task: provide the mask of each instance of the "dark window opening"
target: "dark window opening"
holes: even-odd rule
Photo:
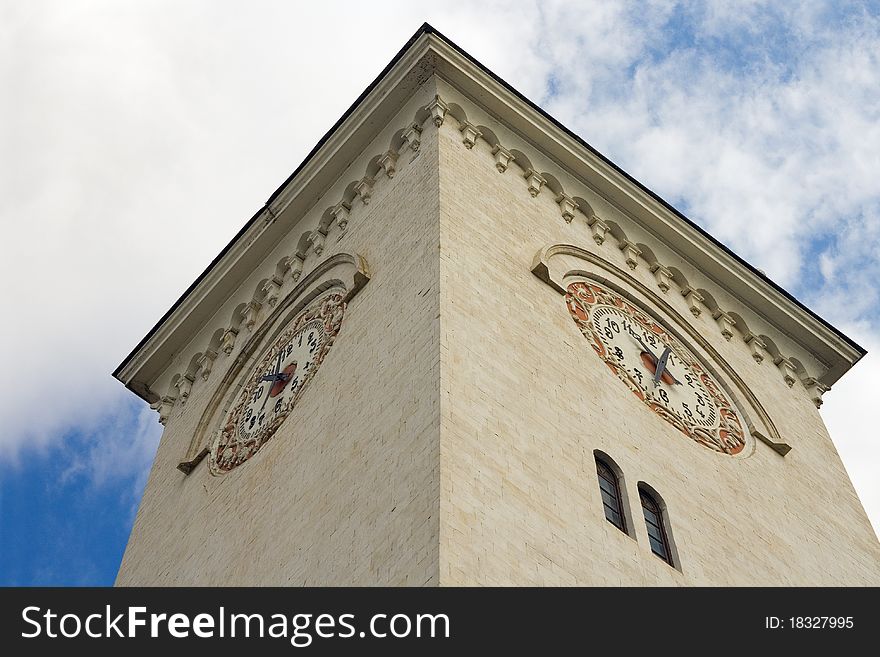
[[[645,491],[640,488],[639,493],[651,549],[653,553],[671,565],[672,561],[669,542],[663,524],[663,520],[661,507],[653,497]]]
[[[617,475],[604,463],[600,460],[596,458],[596,465],[604,511],[606,519],[626,534],[625,516],[623,512],[619,481]]]

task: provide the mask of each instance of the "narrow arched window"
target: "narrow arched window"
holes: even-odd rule
[[[627,533],[625,517],[622,506],[621,489],[618,476],[602,459],[596,458],[596,464],[600,490],[606,519],[623,532]]]
[[[651,550],[655,554],[671,565],[673,564],[671,555],[670,544],[664,525],[662,508],[655,498],[649,493],[640,487],[639,492],[642,507],[647,529]]]

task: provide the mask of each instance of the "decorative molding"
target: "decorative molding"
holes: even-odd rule
[[[361,199],[364,204],[368,205],[370,202],[373,187],[375,180],[370,176],[366,176],[358,182],[354,187],[355,191]]]
[[[403,132],[402,137],[412,151],[418,152],[420,147],[420,136],[422,129],[418,124],[414,123]]]
[[[257,316],[262,304],[255,300],[251,300],[245,307],[242,312],[243,322],[246,328],[250,331],[252,331],[256,323]]]
[[[163,396],[163,397],[149,406],[153,410],[158,411],[159,416],[158,420],[161,425],[166,426],[172,409],[174,404],[174,398],[167,396]]]
[[[758,363],[762,363],[767,352],[767,347],[762,339],[750,332],[748,332],[743,335],[744,342],[749,346],[753,359]]]
[[[808,377],[803,382],[811,400],[817,408],[820,408],[823,402],[823,394],[831,388],[814,377]]]
[[[311,232],[308,238],[308,242],[312,245],[312,249],[316,256],[320,256],[323,252],[326,233],[322,232],[320,228],[318,228]]]
[[[224,329],[216,349],[194,354],[203,378],[207,381],[219,350],[229,356],[235,349],[241,323],[251,332],[256,323],[259,310],[264,304],[271,309],[276,305],[286,280],[291,280],[295,285],[299,282],[308,257],[312,253],[320,257],[324,252],[326,239],[331,228],[338,228],[339,234],[337,240],[345,234],[352,215],[351,198],[343,198],[325,211],[317,226],[301,237],[307,246],[301,247],[293,254],[281,258],[276,265],[277,274],[257,289],[239,317],[233,316],[231,324]],[[376,180],[374,176],[377,164],[390,179],[396,174],[401,149],[408,147],[415,152],[419,152],[422,129],[418,116],[424,116],[423,110],[416,110],[416,122],[409,123],[398,137],[393,137],[390,148],[373,159],[365,175],[346,188],[353,190],[366,206],[370,202]],[[131,389],[148,401],[161,402],[152,391],[149,385],[136,380],[138,370],[149,357],[141,350],[119,368],[118,377]],[[449,106],[437,96],[430,107],[435,118],[444,118]],[[267,225],[275,221],[288,205],[289,201],[277,210],[266,207]],[[473,141],[481,136],[481,131],[474,126]],[[156,339],[156,344],[162,344],[163,334]]]
[[[535,145],[547,155],[549,161],[569,163],[568,171],[577,183],[609,201],[611,188],[622,191],[615,207],[654,234],[663,234],[668,245],[688,244],[695,263],[716,263],[725,273],[725,286],[747,305],[770,312],[764,316],[771,327],[796,338],[819,361],[809,367],[818,369],[823,383],[833,383],[864,354],[862,349],[757,275],[733,255],[721,249],[710,238],[632,179],[621,175],[611,163],[592,152],[552,120],[535,112],[521,97],[466,60],[438,36],[429,34],[421,36],[397,63],[390,67],[305,163],[302,169],[278,190],[271,207],[263,213],[268,219],[249,223],[187,295],[173,306],[165,318],[119,366],[113,375],[149,403],[159,398],[151,388],[182,344],[179,333],[186,318],[209,303],[232,282],[238,282],[239,264],[251,245],[266,246],[270,237],[267,226],[278,226],[288,208],[302,208],[302,201],[317,196],[315,173],[334,163],[342,146],[352,136],[373,138],[379,129],[370,120],[378,110],[397,109],[392,91],[408,84],[442,65],[461,72],[459,89],[465,97],[477,98],[486,111],[517,133],[522,126],[529,126],[534,132]],[[417,153],[421,128],[417,122],[405,127],[402,137],[395,131],[391,147],[401,153],[407,146]],[[497,171],[504,172],[513,160],[509,150],[498,143],[490,144]],[[421,107],[413,118],[428,116]],[[661,290],[663,278],[653,269]],[[578,190],[568,189],[567,194],[578,196]],[[748,332],[745,321],[737,329]],[[757,303],[767,298],[767,305]]]
[[[735,320],[730,315],[725,312],[717,309],[713,314],[713,317],[718,325],[722,335],[727,341],[731,340],[734,334],[733,332],[736,324]]]
[[[508,167],[515,159],[511,152],[497,143],[493,148],[492,152],[495,157],[495,164],[496,168],[499,173],[504,173]]]
[[[271,308],[277,303],[282,283],[283,282],[276,277],[271,277],[262,287],[261,291],[264,296],[265,301]]]
[[[448,113],[449,108],[448,104],[441,99],[439,95],[435,95],[435,98],[428,104],[426,109],[430,112],[434,125],[439,128],[443,124],[447,111]]]
[[[297,255],[292,256],[285,256],[280,263],[283,269],[295,283],[298,280],[303,270],[304,260]]]
[[[564,193],[560,193],[555,199],[560,209],[562,216],[567,223],[571,223],[574,218],[575,211],[579,208],[579,204],[570,196]]]
[[[594,217],[594,220],[590,226],[593,239],[597,245],[601,246],[605,240],[610,228],[606,223],[597,217]]]
[[[705,302],[704,296],[686,280],[677,280],[670,269],[654,259],[651,253],[650,270],[654,275],[658,288],[665,294],[676,283],[686,301],[689,310],[695,318],[699,318],[704,308]],[[569,223],[573,221],[575,211],[582,211],[591,230],[591,234],[596,244],[602,246],[610,231],[609,225],[593,213],[590,209],[582,210],[574,199],[574,194],[554,188],[556,195],[554,199],[558,205],[564,219]],[[764,360],[766,349],[764,341],[756,337],[750,340],[748,327],[744,325],[740,326],[730,313],[720,308],[712,308],[712,316],[715,320],[723,337],[728,341],[732,340],[735,326],[742,332],[755,361],[759,363]],[[617,226],[614,234],[618,239],[618,246],[624,253],[626,263],[630,270],[636,269],[640,259],[644,257],[641,247],[627,237]],[[523,176],[527,181],[527,189],[533,198],[539,196],[547,180],[525,161],[522,166]],[[515,159],[510,150],[497,141],[490,144],[496,168],[502,174]],[[468,120],[466,115],[456,115],[464,133],[468,128],[476,128],[475,124]],[[482,135],[473,134],[472,142]],[[790,381],[790,375],[786,375],[786,383]]]
[[[378,163],[383,169],[388,178],[393,178],[396,172],[396,165],[398,157],[397,153],[390,149],[380,156]]]
[[[700,316],[701,312],[701,304],[704,300],[701,294],[691,287],[690,286],[686,286],[681,289],[681,293],[685,300],[692,315],[696,318]]]
[[[529,167],[522,176],[527,180],[529,194],[534,198],[537,197],[546,181],[542,176]]]
[[[190,394],[194,380],[191,375],[187,374],[179,378],[175,384],[178,391],[178,398],[181,404],[185,404]]]
[[[350,210],[350,206],[344,201],[340,201],[337,205],[332,208],[331,213],[335,221],[341,232],[345,231],[349,222]]]
[[[659,263],[654,263],[651,267],[651,271],[655,276],[658,288],[665,294],[670,289],[670,285],[673,279],[673,276],[671,271]]]
[[[214,349],[209,348],[197,359],[197,363],[201,377],[204,381],[208,380],[213,367],[214,362],[218,356],[218,352]]]
[[[619,247],[624,254],[626,263],[630,270],[635,270],[638,264],[638,259],[641,255],[641,249],[634,243],[627,239],[620,240]]]
[[[482,131],[475,125],[467,121],[462,123],[460,129],[463,143],[468,150],[473,149],[477,139],[482,135]]]
[[[225,330],[221,339],[221,349],[226,355],[230,355],[232,352],[239,332],[238,329],[230,327]]]
[[[782,373],[784,380],[788,387],[792,387],[797,380],[797,370],[793,363],[787,358],[780,356],[774,360],[774,363]]]

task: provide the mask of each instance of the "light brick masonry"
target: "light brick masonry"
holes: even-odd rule
[[[351,155],[351,163],[297,216],[277,214],[282,238],[239,277],[239,281],[141,386],[152,393],[166,426],[116,584],[120,585],[880,585],[880,546],[820,417],[806,373],[818,360],[799,336],[776,332],[728,286],[699,269],[659,226],[653,235],[615,202],[546,154],[532,135],[523,136],[438,73],[422,76],[398,111]],[[571,245],[588,255],[559,255],[554,276],[610,282],[683,335],[734,398],[750,428],[748,448],[737,457],[715,452],[689,439],[646,407],[606,368],[571,319],[559,289],[533,271],[536,255],[551,245]],[[253,458],[223,475],[212,476],[203,458],[185,475],[178,467],[210,444],[241,381],[225,376],[269,345],[260,332],[300,283],[336,254],[357,254],[369,267],[369,282],[348,304],[338,338],[290,417]],[[611,458],[623,474],[623,492],[633,531],[624,534],[604,518],[594,459],[596,449]],[[642,481],[662,498],[675,550],[674,567],[651,553],[637,492]],[[743,335],[745,323],[773,343],[760,363]],[[793,360],[791,386],[773,360],[784,355]],[[685,281],[693,288],[697,296],[680,293]],[[602,222],[603,240],[596,240],[596,221]],[[303,268],[295,276],[281,261]]]

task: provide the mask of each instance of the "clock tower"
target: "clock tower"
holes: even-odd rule
[[[554,120],[426,24],[113,373],[156,410],[164,432],[117,579],[123,585],[880,585],[880,546],[818,412],[824,394],[865,351]]]

